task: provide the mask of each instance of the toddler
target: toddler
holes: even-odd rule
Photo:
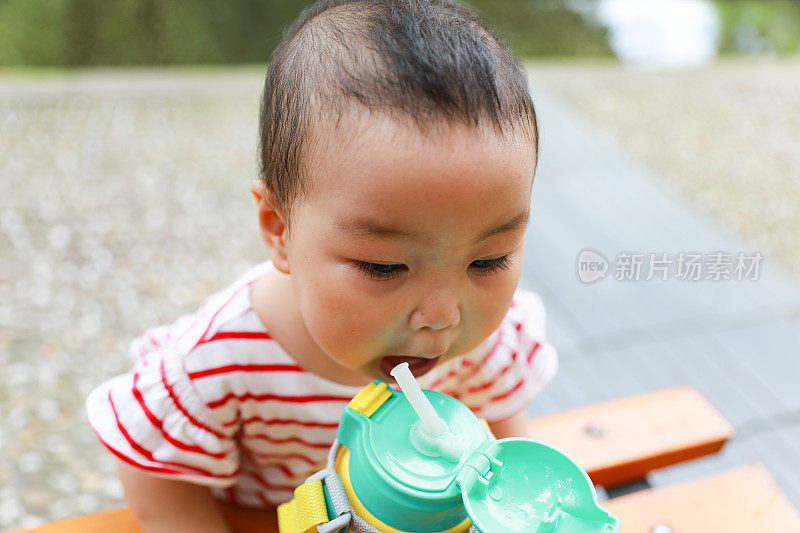
[[[127,499],[144,531],[226,531],[212,497],[247,506],[270,507],[291,499],[293,489],[325,464],[341,412],[353,395],[374,378],[392,382],[388,371],[405,360],[423,387],[445,392],[461,400],[489,423],[497,437],[526,434],[524,407],[556,373],[556,353],[544,338],[544,309],[536,294],[517,290],[537,154],[537,123],[524,72],[508,48],[473,12],[448,0],[328,0],[309,7],[285,33],[268,68],[261,109],[260,178],[250,184],[270,260],[251,268],[229,287],[209,297],[199,311],[147,332],[132,343],[133,370],[94,389],[87,401],[88,419],[103,444],[120,460],[120,474]]]

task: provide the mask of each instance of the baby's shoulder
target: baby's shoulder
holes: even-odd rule
[[[539,295],[534,291],[522,289],[517,289],[514,295],[510,306],[504,318],[503,322],[505,326],[512,326],[518,331],[524,331],[537,336],[545,336],[546,311],[544,305]]]
[[[146,331],[131,342],[130,354],[136,363],[146,363],[148,358],[158,354],[162,357],[165,352],[171,357],[184,359],[190,356],[196,360],[220,358],[239,352],[236,348],[247,346],[245,340],[254,342],[271,340],[267,331],[253,310],[250,298],[250,287],[269,266],[269,262],[253,266],[228,286],[210,295],[198,309],[180,317],[171,324],[157,326]]]
[[[199,309],[181,317],[171,324],[152,328],[131,343],[131,355],[134,359],[134,372],[144,378],[151,375],[154,389],[162,388],[175,389],[177,396],[202,406],[224,405],[235,407],[233,392],[242,395],[251,390],[255,383],[274,388],[276,380],[263,377],[278,371],[287,372],[300,371],[295,362],[272,337],[254,310],[250,298],[250,288],[270,264],[264,263],[253,267],[228,286],[208,297]]]
[[[182,354],[196,351],[199,347],[219,341],[233,341],[248,337],[261,338],[266,334],[265,328],[253,311],[250,295],[250,289],[270,263],[262,263],[249,269],[241,276],[228,286],[208,297],[200,308],[190,315],[175,322],[173,331],[176,335],[176,346]],[[217,346],[225,346],[227,342],[221,342]]]

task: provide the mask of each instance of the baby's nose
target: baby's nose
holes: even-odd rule
[[[412,314],[410,321],[410,325],[413,330],[418,330],[426,327],[436,331],[457,325],[460,321],[460,311],[458,299],[451,295],[443,291],[438,291],[432,294],[421,303]]]

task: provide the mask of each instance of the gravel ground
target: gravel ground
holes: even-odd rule
[[[85,421],[81,405],[87,393],[102,380],[128,369],[127,347],[131,339],[148,327],[173,320],[267,254],[258,237],[253,201],[246,188],[256,169],[256,123],[261,74],[256,70],[229,70],[221,72],[86,72],[71,76],[5,77],[0,71],[0,179],[5,185],[0,204],[0,458],[0,529],[35,526],[41,522],[122,504],[113,458],[99,445]],[[733,230],[786,261],[800,277],[800,108],[800,61],[775,61],[767,63],[735,63],[694,71],[663,73],[635,71],[612,65],[533,64],[533,85],[545,87],[576,105],[610,137],[676,185],[692,202],[720,217]]]
[[[606,137],[672,184],[688,201],[717,218],[723,226],[769,256],[778,259],[800,282],[800,56],[783,59],[748,59],[726,60],[714,66],[676,71],[649,71],[612,64],[592,64],[536,63],[530,65],[532,86],[545,88],[574,106]]]
[[[247,187],[256,170],[257,114],[260,73],[239,74],[155,77],[124,73],[109,77],[94,74],[61,80],[0,80],[0,175],[5,191],[0,200],[0,454],[0,529],[19,527],[121,504],[122,494],[111,455],[100,446],[83,417],[83,399],[100,381],[128,369],[127,345],[146,328],[176,319],[267,254],[258,236],[254,203]]]

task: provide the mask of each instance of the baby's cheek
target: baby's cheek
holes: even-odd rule
[[[359,291],[342,284],[320,287],[318,292],[314,297],[313,332],[318,343],[334,357],[350,359],[364,357],[368,357],[370,353],[381,349],[393,321],[387,314],[387,305],[378,305],[370,298],[364,297]]]
[[[497,329],[503,320],[507,313],[512,300],[514,292],[517,286],[516,279],[509,277],[502,282],[491,294],[484,298],[481,306],[478,312],[480,316],[480,329],[483,335],[488,336]]]

